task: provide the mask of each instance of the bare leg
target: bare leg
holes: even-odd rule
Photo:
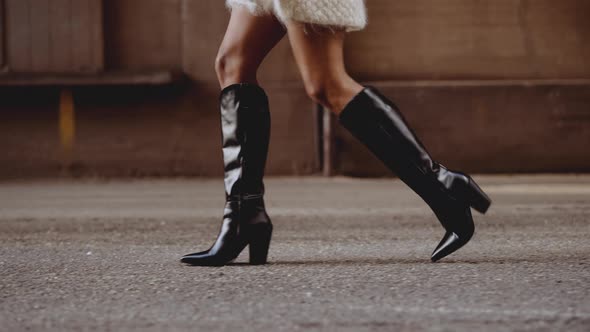
[[[237,83],[252,83],[257,84],[257,72],[258,68],[266,56],[270,51],[284,36],[286,31],[273,15],[254,16],[244,8],[238,6],[232,10],[231,17],[223,40],[219,49],[215,64],[215,67],[221,88]]]
[[[343,56],[343,46],[346,33],[342,31],[333,31],[329,29],[313,27],[306,27],[304,23],[294,22],[287,23],[288,35],[296,61],[303,79],[307,93],[314,100],[338,115],[349,101],[364,88],[348,75],[345,68]]]

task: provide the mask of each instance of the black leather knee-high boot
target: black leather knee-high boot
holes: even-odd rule
[[[431,256],[432,261],[436,261],[456,251],[470,240],[474,232],[474,225],[470,207],[484,214],[491,204],[491,200],[479,187],[470,176],[464,173],[450,170],[434,161],[410,128],[394,103],[389,100],[372,87],[366,87],[351,100],[339,116],[340,123],[371,150],[383,163],[394,172],[429,205],[447,232]]]
[[[222,90],[220,97],[223,155],[224,161],[226,201],[222,226],[216,241],[209,250],[184,256],[181,261],[188,264],[203,266],[220,266],[231,262],[249,245],[250,264],[266,264],[272,229],[271,221],[266,212],[263,197],[264,192],[263,177],[267,155],[270,131],[270,116],[267,96],[260,86],[252,84],[234,84]]]

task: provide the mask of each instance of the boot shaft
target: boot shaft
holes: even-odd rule
[[[359,139],[383,162],[391,169],[397,173],[408,167],[417,168],[424,174],[436,171],[437,166],[421,142],[417,137],[395,104],[373,87],[366,87],[353,98],[341,113],[339,119],[340,123]],[[400,154],[404,154],[404,158],[394,158]],[[388,136],[385,141],[383,135]],[[384,144],[386,140],[389,144]]]
[[[270,133],[270,117],[268,99],[264,91],[259,86],[252,84],[234,84],[224,89],[220,96],[220,105],[225,182],[226,198],[239,199],[246,197],[255,197],[264,195],[263,176],[267,157]]]

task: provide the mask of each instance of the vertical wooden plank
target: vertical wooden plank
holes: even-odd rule
[[[4,69],[5,61],[5,47],[4,49],[6,33],[5,26],[6,28],[5,17],[5,13],[4,9],[5,7],[4,0],[0,0],[0,72]]]
[[[6,0],[6,29],[7,37],[6,42],[7,56],[6,60],[11,70],[16,71],[28,71],[31,67],[31,33],[30,18],[31,0]]]
[[[96,72],[103,69],[103,55],[102,18],[102,11],[101,0],[77,0],[72,2],[72,9],[71,13],[72,17],[72,70],[79,72]]]
[[[90,0],[89,11],[93,14],[90,26],[89,39],[91,40],[92,52],[90,61],[92,65],[91,70],[96,72],[103,71],[105,67],[104,52],[104,39],[103,0]]]
[[[89,33],[90,14],[88,6],[89,2],[88,0],[76,0],[71,3],[72,8],[71,9],[72,38],[70,47],[72,51],[72,71],[79,72],[83,72],[88,71],[87,65],[91,50],[90,43],[91,42],[88,37]]]
[[[33,0],[33,4],[30,9],[31,43],[31,66],[30,70],[33,72],[52,72],[49,54],[50,54],[50,49],[49,20],[49,14],[50,0]]]
[[[65,72],[72,67],[72,29],[71,2],[77,0],[51,0],[49,27],[51,43],[51,48],[52,70],[58,72]]]

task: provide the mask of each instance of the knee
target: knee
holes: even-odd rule
[[[243,82],[251,80],[252,72],[255,73],[255,69],[249,68],[244,54],[238,50],[226,49],[220,49],[215,60],[215,69],[219,82],[222,86],[226,86],[230,84]]]
[[[328,94],[329,89],[328,85],[320,81],[311,81],[305,83],[305,89],[307,94],[311,100],[325,107],[330,108],[329,92]]]
[[[232,80],[233,77],[237,76],[241,69],[241,57],[239,53],[232,51],[224,50],[220,50],[217,55],[215,59],[215,70],[219,81],[221,85],[227,85],[226,82]]]

